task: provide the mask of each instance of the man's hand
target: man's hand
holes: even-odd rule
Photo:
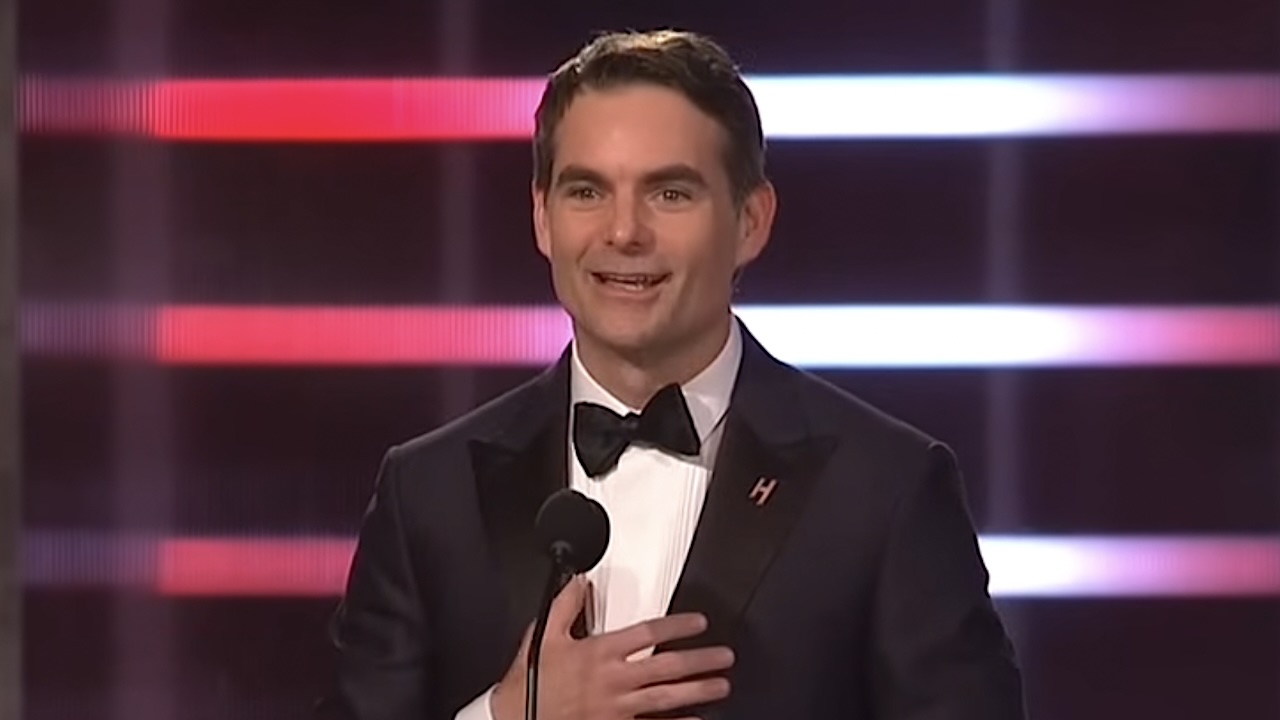
[[[706,618],[699,614],[682,614],[653,619],[608,633],[579,640],[570,636],[573,621],[583,609],[587,595],[587,581],[577,576],[560,593],[551,606],[542,649],[539,672],[538,713],[539,720],[627,720],[650,713],[668,711],[722,699],[730,693],[729,681],[723,677],[686,678],[727,670],[734,662],[733,652],[725,646],[654,654],[639,660],[627,660],[635,653],[676,639],[696,636],[706,630]],[[494,720],[521,720],[524,716],[527,660],[532,633],[530,628],[512,665],[491,696]]]

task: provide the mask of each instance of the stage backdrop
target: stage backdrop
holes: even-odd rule
[[[680,25],[714,34],[741,60],[761,103],[781,208],[774,240],[740,294],[741,316],[770,349],[947,441],[958,451],[996,594],[1019,650],[1036,719],[1280,718],[1280,96],[1280,7],[1273,0],[795,1],[751,8],[733,3],[619,5],[481,0],[326,2],[291,0],[65,0],[24,3],[20,21],[25,632],[27,720],[303,719],[328,668],[325,635],[382,451],[528,379],[559,352],[568,334],[531,236],[528,201],[531,117],[543,76],[598,29]]]

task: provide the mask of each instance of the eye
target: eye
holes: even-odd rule
[[[660,200],[665,203],[677,203],[686,202],[692,199],[692,194],[683,189],[671,187],[662,189],[659,194]]]
[[[584,201],[597,199],[599,195],[595,188],[588,186],[573,186],[568,189],[566,194],[568,198],[576,200],[582,200]]]

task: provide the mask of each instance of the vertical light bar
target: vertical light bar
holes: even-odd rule
[[[1021,212],[1022,152],[1019,138],[993,138],[986,146],[985,244],[984,249],[986,302],[994,304],[1014,304],[1020,299],[1021,271]],[[986,451],[985,506],[981,526],[1002,531],[1018,527],[1022,513],[1021,467],[1018,449],[1021,445],[1021,425],[1018,412],[1019,374],[1014,369],[995,368],[986,373],[984,443]],[[987,69],[991,74],[1016,72],[1019,23],[1019,0],[986,0],[986,41]],[[1023,608],[1016,605],[1002,609],[1002,620],[1010,635],[1020,639],[1019,653],[1029,652],[1025,646],[1033,629]]]
[[[438,169],[441,192],[436,205],[440,209],[439,234],[440,262],[435,264],[435,285],[441,289],[442,300],[447,304],[464,305],[475,301],[476,257],[476,194],[478,185],[476,145],[468,143],[453,143],[440,148]],[[446,76],[467,77],[472,69],[474,22],[477,5],[473,0],[443,0],[437,4],[439,15],[436,45],[440,50],[437,60]],[[437,409],[441,417],[458,417],[472,408],[476,397],[477,370],[473,367],[462,365],[440,369],[436,374],[440,400]]]
[[[172,521],[174,429],[168,374],[144,365],[125,363],[112,367],[111,384],[112,481],[111,504],[101,510],[117,533],[145,527],[167,532]],[[172,146],[164,143],[112,143],[110,187],[103,189],[110,200],[113,292],[120,301],[140,303],[168,300],[168,250]],[[176,612],[170,603],[159,603],[132,593],[121,593],[111,604],[109,690],[102,712],[106,720],[168,720],[183,714],[178,702],[178,674],[173,646],[178,635]],[[111,4],[114,27],[110,33],[115,73],[122,77],[154,77],[167,75],[169,20],[174,4],[168,0],[116,0]],[[175,109],[149,93],[144,99],[146,116],[156,119]]]
[[[994,139],[987,145],[985,215],[985,278],[986,302],[997,305],[1017,303],[1020,298],[1022,207],[1022,156],[1020,139]],[[1017,398],[1019,376],[1016,371],[996,368],[987,374],[985,433],[987,465],[985,526],[1001,529],[1015,527],[1020,518],[1021,490],[1017,480],[1021,477],[1017,448],[1021,445]],[[1019,22],[1019,0],[986,0],[987,68],[991,73],[1011,73],[1017,70],[1017,46]]]
[[[1271,240],[1277,251],[1274,256],[1278,260],[1273,268],[1273,297],[1280,297],[1280,202],[1273,202],[1280,199],[1280,181],[1273,179],[1271,191],[1276,232]],[[1277,383],[1272,408],[1274,427],[1280,436],[1280,383]],[[1273,468],[1276,473],[1273,482],[1280,483],[1280,442],[1272,442]],[[1262,101],[1272,107],[1280,108],[1280,84],[1265,95]],[[1280,167],[1280,143],[1272,143],[1273,162]],[[1278,496],[1274,512],[1274,526],[1280,529],[1280,496]],[[1278,310],[1274,333],[1277,347],[1280,347],[1280,312]],[[1280,683],[1273,684],[1277,706],[1280,706]],[[1277,625],[1273,641],[1280,648],[1280,625]],[[1274,36],[1280,43],[1280,23],[1273,30]],[[1274,364],[1276,371],[1275,377],[1280,378],[1280,361]],[[1280,565],[1279,557],[1276,565]]]
[[[21,720],[23,714],[21,661],[23,640],[21,568],[19,558],[21,523],[21,447],[19,421],[19,270],[18,255],[17,116],[15,101],[17,71],[16,62],[16,0],[0,0],[0,720]]]

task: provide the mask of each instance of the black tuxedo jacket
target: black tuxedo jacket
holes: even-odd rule
[[[813,376],[776,361],[744,330],[743,358],[704,507],[670,611],[701,611],[709,617],[709,631],[689,644],[729,644],[736,652],[731,698],[700,712],[708,719],[1014,720],[1023,717],[1021,679],[1010,642],[987,594],[987,579],[953,455],[945,446]],[[534,614],[548,567],[531,536],[536,513],[546,496],[568,484],[569,355],[537,378],[442,428],[394,448],[386,455],[361,529],[346,593],[332,624],[339,671],[331,693],[319,703],[323,716],[357,720],[446,720],[504,675]]]

